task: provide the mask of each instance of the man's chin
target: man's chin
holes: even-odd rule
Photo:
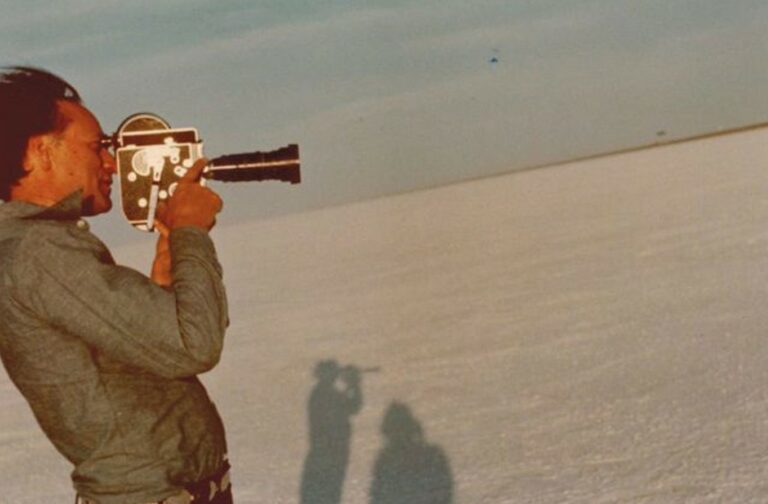
[[[85,216],[93,216],[110,211],[113,205],[111,199],[108,197],[102,197],[88,196],[82,199],[82,214]]]

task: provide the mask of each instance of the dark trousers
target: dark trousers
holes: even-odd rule
[[[186,486],[185,491],[180,494],[156,503],[140,503],[143,504],[233,504],[232,490],[229,478],[229,465],[226,461],[221,470],[211,477],[199,482]],[[78,496],[74,504],[97,504],[90,499]]]
[[[192,502],[195,504],[233,504],[232,490],[229,478],[229,464],[225,462],[224,466],[217,474],[206,480],[187,486],[186,489],[193,497]]]

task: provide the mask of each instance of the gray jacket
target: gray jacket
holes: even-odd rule
[[[208,477],[220,467],[226,452],[224,431],[219,415],[196,376],[212,368],[218,362],[228,321],[225,293],[213,245],[206,232],[192,227],[173,230],[170,237],[173,266],[173,287],[164,290],[138,271],[116,265],[106,247],[88,229],[88,225],[80,219],[81,197],[78,191],[50,209],[22,202],[0,203],[0,356],[8,374],[29,403],[40,426],[59,451],[75,465],[72,477],[77,492],[102,504],[132,504],[160,500],[179,491],[184,484]]]

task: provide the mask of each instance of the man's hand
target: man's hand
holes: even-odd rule
[[[209,160],[204,158],[200,158],[179,181],[173,196],[163,205],[158,205],[156,216],[169,232],[178,227],[187,226],[193,226],[208,230],[214,226],[216,214],[222,209],[222,200],[215,192],[199,184],[200,177]]]
[[[159,235],[156,247],[156,253],[152,268],[151,279],[157,284],[162,287],[169,287],[172,283],[170,246],[168,237],[170,232],[168,228],[160,221],[157,218],[154,223]]]

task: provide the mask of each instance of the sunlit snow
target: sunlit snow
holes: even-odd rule
[[[757,130],[464,183],[345,206],[215,229],[214,233],[228,288],[232,320],[221,365],[203,378],[227,425],[237,503],[311,503],[311,492],[341,493],[328,502],[583,503],[757,502],[768,498],[768,213],[768,129]],[[29,504],[73,501],[68,464],[55,452],[34,421],[25,402],[3,372],[0,383],[0,503]],[[342,381],[320,383],[319,375],[350,365],[361,370],[360,397],[344,396]],[[117,260],[148,270],[152,244],[115,249]],[[315,448],[310,454],[310,409],[314,423]]]

